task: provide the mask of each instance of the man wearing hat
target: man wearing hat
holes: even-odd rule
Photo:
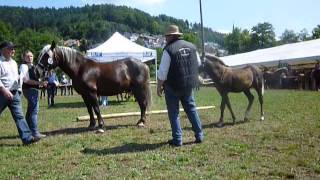
[[[188,118],[192,125],[192,128],[195,134],[195,143],[201,143],[203,140],[203,133],[200,119],[196,108],[195,99],[192,90],[198,86],[198,68],[201,63],[196,48],[192,43],[185,41],[180,38],[182,34],[179,30],[178,26],[174,25],[169,25],[165,34],[167,44],[164,49],[158,73],[157,94],[161,97],[164,90],[170,124],[172,129],[172,139],[168,143],[174,146],[182,146],[182,132],[179,117],[179,101],[180,101]]]
[[[12,42],[5,41],[0,44],[1,57],[0,55],[0,115],[7,106],[10,110],[16,125],[21,139],[23,144],[27,145],[36,142],[40,140],[40,138],[34,137],[32,135],[28,125],[24,117],[21,104],[21,89],[20,78],[18,72],[18,67],[16,62],[12,59],[14,55],[15,51],[15,47]]]

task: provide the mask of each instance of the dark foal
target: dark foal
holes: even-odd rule
[[[225,106],[226,104],[231,113],[234,124],[236,118],[232,109],[231,106],[228,95],[229,92],[244,92],[248,99],[249,103],[246,110],[245,114],[244,121],[247,121],[249,114],[254,98],[253,94],[250,92],[250,88],[253,88],[258,92],[261,111],[261,115],[260,120],[264,120],[263,103],[264,84],[263,75],[259,68],[255,66],[249,65],[243,68],[231,68],[226,65],[217,57],[209,55],[206,55],[203,64],[203,70],[208,74],[215,84],[215,86],[222,98],[220,109],[221,110],[220,119],[216,126],[219,127],[224,127],[224,114]]]

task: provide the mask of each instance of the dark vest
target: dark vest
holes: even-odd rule
[[[183,40],[177,40],[169,44],[164,48],[168,53],[170,55],[171,61],[168,73],[166,82],[165,83],[175,90],[180,91],[178,90],[182,90],[186,88],[193,88],[197,87],[199,83],[198,76],[198,64],[196,52],[196,48],[193,44]]]
[[[35,73],[35,69],[33,65],[28,65],[28,69],[29,77],[30,80],[39,81],[36,77]],[[38,85],[31,85],[24,83],[23,82],[22,89],[36,88],[40,88],[39,87]]]

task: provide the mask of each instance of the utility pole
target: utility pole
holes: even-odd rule
[[[199,0],[200,7],[200,11],[201,25],[201,33],[202,47],[202,53],[201,58],[203,62],[205,54],[204,43],[204,30],[203,25],[202,10],[202,2],[203,1]]]

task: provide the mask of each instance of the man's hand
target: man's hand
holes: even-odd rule
[[[46,89],[48,82],[46,81],[41,81],[39,85],[39,87],[45,87]]]
[[[157,95],[160,97],[162,97],[162,94],[164,90],[163,85],[164,81],[158,79],[157,88]]]
[[[7,89],[3,87],[2,88],[1,86],[0,91],[6,99],[10,102],[13,100],[13,94]]]

